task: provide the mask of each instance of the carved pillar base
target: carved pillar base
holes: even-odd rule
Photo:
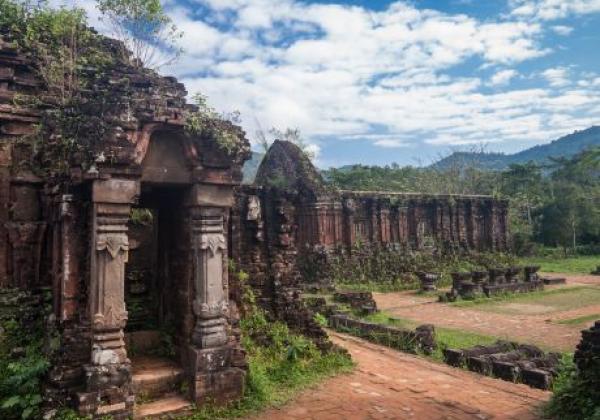
[[[189,350],[191,368],[194,375],[192,382],[190,398],[199,406],[208,402],[219,404],[225,404],[242,397],[244,390],[245,379],[246,373],[244,369],[246,365],[244,354],[230,344],[221,347],[201,349],[191,346]]]
[[[206,319],[197,319],[195,327],[192,337],[192,342],[196,344],[197,347],[204,349],[220,346],[227,342],[226,324],[226,319],[221,317],[222,318]]]
[[[86,387],[86,392],[81,392],[77,394],[78,400],[78,412],[83,415],[90,415],[94,418],[100,418],[104,416],[111,416],[114,420],[128,419],[132,416],[135,399],[131,387],[131,367],[129,363],[120,363],[100,366],[94,365],[86,366],[85,370],[87,386]]]

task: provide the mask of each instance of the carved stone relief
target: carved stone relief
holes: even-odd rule
[[[94,333],[92,360],[95,365],[102,365],[127,362],[126,354],[122,331],[126,324],[127,318],[124,295],[125,266],[128,256],[129,246],[127,232],[127,222],[129,215],[129,204],[96,204],[95,208],[92,268],[90,301],[92,325]]]
[[[261,209],[260,202],[257,196],[251,194],[248,198],[247,221],[259,221],[261,217]]]
[[[209,348],[224,345],[227,341],[226,327],[228,308],[228,300],[224,293],[223,262],[227,246],[223,230],[223,217],[221,208],[202,207],[191,209],[193,265],[193,280],[195,291],[193,310],[196,317],[196,323],[192,338],[192,343],[201,348]]]

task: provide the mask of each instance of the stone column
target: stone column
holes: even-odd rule
[[[223,346],[227,341],[226,324],[227,300],[224,294],[223,273],[223,256],[226,249],[226,243],[223,231],[223,212],[221,208],[213,207],[196,207],[190,209],[192,262],[194,291],[193,310],[196,320],[191,342],[197,347],[202,349]]]
[[[79,411],[83,414],[90,414],[94,416],[110,415],[116,418],[126,418],[132,414],[134,399],[131,388],[131,368],[125,347],[123,330],[127,321],[127,312],[125,307],[124,290],[125,265],[128,258],[129,245],[127,231],[130,207],[139,194],[139,185],[136,181],[111,179],[94,182],[92,196],[93,203],[90,270],[89,309],[92,333],[92,345],[91,364],[85,367],[86,375],[86,393],[79,393]]]
[[[55,253],[60,255],[60,259],[57,263],[56,275],[58,276],[58,286],[54,293],[60,293],[56,302],[58,310],[58,319],[62,322],[74,319],[77,312],[77,300],[79,297],[79,283],[80,275],[79,268],[78,247],[80,246],[76,224],[76,204],[73,195],[61,195],[58,201],[58,220],[56,225],[58,246]]]
[[[225,403],[240,397],[243,393],[245,376],[245,361],[243,353],[236,342],[229,335],[229,313],[227,289],[227,243],[224,230],[224,212],[229,209],[233,202],[233,192],[225,186],[195,185],[188,199],[188,215],[191,262],[192,307],[195,323],[191,336],[188,351],[190,363],[187,367],[192,375],[191,398],[199,405],[212,401],[218,403]]]
[[[343,201],[344,227],[344,239],[346,247],[351,250],[356,241],[356,233],[355,220],[356,205],[353,199],[348,198]]]
[[[344,245],[343,223],[344,225],[342,204],[339,202],[334,202],[332,210],[334,222],[335,236],[334,245],[337,247]]]
[[[379,213],[380,217],[380,239],[383,244],[388,244],[393,241],[391,240],[390,221],[390,210],[389,203],[381,201],[380,204],[380,209]]]
[[[0,287],[11,287],[8,270],[9,252],[8,233],[5,227],[9,220],[10,183],[10,166],[12,161],[11,154],[11,145],[8,143],[0,143]]]
[[[370,230],[368,233],[368,238],[372,244],[381,243],[381,235],[378,203],[376,199],[371,199],[368,206],[368,210],[370,225]]]

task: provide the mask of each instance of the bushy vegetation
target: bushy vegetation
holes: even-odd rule
[[[579,250],[581,245],[600,244],[600,147],[579,153],[571,158],[557,158],[542,166],[532,163],[511,165],[508,169],[501,171],[481,170],[474,161],[464,165],[458,163],[444,168],[433,167],[421,168],[392,165],[383,167],[359,165],[325,171],[324,176],[332,184],[343,189],[452,194],[486,194],[511,200],[509,218],[514,250],[520,254],[535,254],[538,244],[562,248],[564,254]]]
[[[245,392],[241,400],[222,408],[211,406],[200,407],[188,420],[231,418],[239,417],[272,406],[276,406],[286,402],[300,390],[310,386],[327,377],[352,370],[353,364],[348,354],[340,350],[335,349],[329,352],[320,352],[312,341],[301,335],[292,333],[284,323],[268,319],[267,314],[256,306],[251,289],[243,284],[244,294],[243,312],[245,313],[241,321],[242,343],[248,354],[249,368]],[[246,276],[243,272],[241,278]]]
[[[497,253],[455,252],[451,251],[440,253],[414,252],[408,249],[402,252],[381,247],[375,247],[358,244],[350,255],[344,252],[326,256],[318,252],[301,256],[299,264],[307,282],[318,282],[325,278],[340,288],[349,290],[394,291],[418,288],[419,281],[414,273],[420,271],[439,273],[441,277],[438,285],[442,286],[451,284],[450,273],[460,271],[468,271],[507,266],[517,263],[515,257],[509,254]]]
[[[22,317],[15,312],[15,316],[6,317],[0,323],[0,418],[7,419],[31,419],[40,418],[40,410],[43,400],[41,383],[44,376],[50,365],[47,355],[50,348],[44,345],[48,343],[48,334],[45,330],[43,316],[36,319],[28,319],[25,324]]]
[[[578,373],[572,354],[565,354],[561,362],[561,366],[559,370],[559,374],[554,383],[553,388],[553,396],[549,403],[545,408],[545,415],[550,418],[564,420],[600,420],[600,389],[597,385],[591,382]]]

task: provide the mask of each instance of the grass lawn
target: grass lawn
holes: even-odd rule
[[[600,256],[579,256],[575,257],[564,258],[550,257],[542,257],[520,258],[520,265],[541,265],[541,272],[550,272],[574,274],[590,274],[600,263]]]
[[[567,325],[581,325],[586,324],[591,321],[600,320],[600,313],[596,313],[598,314],[593,314],[584,316],[556,321],[556,323]]]
[[[456,329],[446,328],[436,326],[435,328],[438,347],[432,355],[428,356],[437,361],[443,361],[443,355],[442,350],[446,348],[452,348],[456,349],[467,348],[477,345],[489,345],[494,343],[500,338]],[[409,319],[399,318],[389,314],[384,311],[379,312],[362,318],[367,321],[407,329],[413,329],[419,324]]]
[[[511,315],[518,314],[531,315],[548,313],[568,310],[587,306],[600,304],[600,288],[591,286],[581,286],[579,287],[563,288],[537,292],[519,294],[519,293],[503,295],[491,298],[481,298],[473,300],[464,300],[450,303],[450,305],[461,307],[471,307],[474,309],[507,314]]]
[[[385,283],[367,282],[362,283],[336,283],[336,288],[341,291],[372,292],[388,293],[393,292],[397,292],[416,289],[420,286],[416,283],[399,283],[393,284]]]

